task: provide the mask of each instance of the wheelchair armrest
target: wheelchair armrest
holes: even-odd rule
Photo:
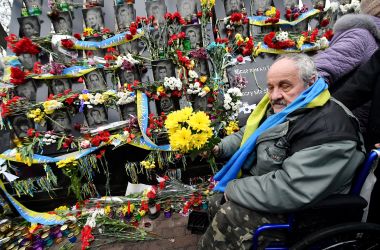
[[[315,204],[314,204],[310,207],[308,209],[316,210],[335,209],[346,209],[348,208],[353,210],[356,209],[364,209],[367,205],[368,204],[366,200],[362,197],[357,195],[343,194],[336,194],[330,196],[323,200]]]

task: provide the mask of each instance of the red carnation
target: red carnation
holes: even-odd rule
[[[77,33],[76,33],[73,35],[76,39],[81,40],[81,34]]]
[[[69,49],[73,48],[74,44],[75,43],[71,40],[69,39],[62,39],[61,41],[61,45],[65,48]]]
[[[133,39],[133,35],[129,34],[125,34],[127,35],[125,36],[127,41],[132,40]]]
[[[320,23],[321,28],[322,27],[326,27],[330,22],[328,18],[323,18]]]
[[[15,85],[19,85],[24,83],[25,82],[25,78],[26,74],[19,68],[15,67],[11,67],[11,78],[10,82]]]
[[[28,38],[27,37],[23,37],[22,39],[15,43],[13,47],[12,46],[12,50],[16,55],[23,54],[38,54],[40,51],[38,47]]]
[[[244,60],[244,58],[240,55],[236,58],[239,63],[243,62]]]

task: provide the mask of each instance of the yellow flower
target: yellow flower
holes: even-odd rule
[[[111,211],[111,207],[109,205],[105,207],[104,210],[105,214],[108,215],[109,215]]]
[[[211,122],[208,116],[205,112],[201,111],[194,113],[189,119],[187,123],[189,124],[191,128],[198,131],[205,130],[209,129]]]
[[[139,210],[139,212],[138,212],[141,217],[145,216],[146,213],[145,210]]]
[[[186,107],[182,109],[178,111],[177,110],[178,120],[180,122],[185,122],[191,115],[193,111],[192,107]]]
[[[73,157],[70,157],[59,161],[56,163],[59,169],[60,168],[69,167],[73,167],[78,165],[78,161]]]
[[[297,41],[297,48],[300,49],[301,49],[302,45],[303,45],[305,40],[306,40],[304,36],[300,36],[298,40]]]
[[[199,80],[203,83],[205,83],[207,81],[208,77],[206,76],[201,76]]]
[[[88,33],[86,34],[91,35],[95,32],[94,31],[92,28],[88,27],[87,26],[84,30],[84,33]]]
[[[162,86],[160,86],[157,88],[157,92],[160,93],[165,93],[165,88]]]
[[[208,133],[202,133],[198,134],[194,134],[192,138],[193,149],[194,148],[195,148],[199,149],[203,147],[207,142],[210,137],[206,134]]]
[[[243,43],[244,40],[241,34],[239,33],[238,32],[235,36],[236,43],[237,42],[242,41]]]
[[[239,127],[237,122],[235,121],[230,121],[228,125],[225,129],[227,135],[233,134],[234,132],[239,131],[240,128]]]
[[[86,101],[90,100],[89,99],[89,95],[87,94],[81,94],[80,96],[79,94],[79,99]]]
[[[54,210],[55,212],[60,213],[70,210],[69,209],[67,206],[60,206]]]
[[[214,6],[215,4],[215,0],[209,0],[209,6],[210,8]]]
[[[210,92],[210,88],[207,86],[206,85],[203,89],[203,92],[204,90],[207,94],[208,93]]]
[[[265,15],[269,17],[275,17],[276,13],[276,8],[272,6],[271,7],[271,8],[265,12]]]
[[[47,114],[51,114],[54,113],[55,110],[63,107],[63,103],[59,102],[56,100],[48,100],[50,101],[46,101],[42,104],[44,108],[44,112]]]
[[[190,129],[186,128],[182,128],[178,130],[175,133],[170,136],[169,135],[170,146],[171,144],[173,150],[183,152],[187,152],[192,149],[191,147],[192,133]]]

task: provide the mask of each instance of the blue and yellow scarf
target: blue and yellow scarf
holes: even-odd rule
[[[245,131],[240,148],[231,158],[223,168],[214,176],[214,180],[219,181],[213,190],[223,192],[229,181],[237,178],[239,173],[247,158],[255,149],[257,138],[268,129],[284,122],[289,114],[298,109],[306,107],[311,108],[322,106],[330,99],[330,95],[327,83],[320,77],[312,86],[301,93],[293,102],[280,112],[269,117],[259,126],[260,121],[263,119],[265,115],[270,103],[268,94],[265,95],[248,119]]]

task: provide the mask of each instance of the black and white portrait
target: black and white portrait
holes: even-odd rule
[[[61,110],[57,110],[49,117],[51,117],[51,121],[49,118],[48,123],[48,130],[51,130],[57,133],[61,133],[65,132],[66,133],[71,131],[71,119],[67,111]]]
[[[202,37],[201,30],[201,25],[188,25],[183,27],[183,31],[185,32],[186,36],[190,41],[191,49],[195,49],[201,46]]]
[[[128,84],[132,84],[136,80],[140,81],[140,78],[137,69],[132,70],[134,71],[128,70],[120,70],[119,75],[120,83],[123,84],[127,83]]]
[[[106,90],[107,87],[105,79],[103,73],[100,69],[98,69],[88,73],[85,77],[85,83],[88,90],[93,91],[102,90]]]
[[[67,11],[63,12],[59,12],[58,16],[56,16],[53,18],[51,18],[52,23],[54,28],[55,33],[60,34],[72,34],[72,20],[71,16],[70,11]]]
[[[120,107],[121,119],[124,120],[128,120],[132,118],[136,118],[137,116],[137,106],[135,102],[133,102],[125,105],[121,105]]]
[[[29,128],[34,128],[34,123],[25,116],[27,115],[16,115],[18,116],[14,116],[10,117],[10,121],[14,132],[15,132],[16,136],[20,138],[25,137],[27,137],[27,132]]]
[[[146,5],[147,16],[154,16],[158,23],[162,23],[165,21],[164,16],[167,11],[167,6],[166,8],[165,0],[157,0],[153,1],[150,1],[145,3]]]
[[[107,123],[108,119],[108,117],[107,112],[105,107],[101,105],[97,105],[90,109],[86,109],[84,113],[85,115],[86,120],[89,127],[95,127],[103,125]]]
[[[27,100],[31,102],[35,102],[36,100],[36,92],[37,90],[34,82],[32,79],[28,79],[26,82],[16,87],[15,90],[16,95],[27,99]]]
[[[125,55],[129,53],[132,54],[142,54],[146,48],[146,43],[140,39],[134,39],[136,40],[119,45],[118,48],[120,54],[124,54]]]
[[[24,69],[31,70],[33,69],[35,62],[37,62],[37,55],[33,54],[20,54],[18,57],[18,58],[22,65]]]
[[[267,9],[268,9],[273,5],[272,0],[257,0],[253,1],[253,15],[255,15],[264,14]]]
[[[154,74],[154,80],[156,81],[163,82],[166,76],[167,77],[175,77],[175,67],[173,63],[169,60],[164,60],[160,61],[153,61],[152,63],[152,67]]]
[[[64,93],[65,90],[70,89],[71,89],[71,83],[69,79],[54,79],[49,86],[49,94],[57,95],[58,94]]]
[[[37,7],[41,9],[42,9],[42,0],[24,0],[25,6],[28,8],[26,9],[31,9],[35,7]]]
[[[195,64],[194,71],[197,72],[198,76],[208,76],[209,74],[209,69],[207,60],[198,60]]]
[[[20,31],[19,29],[20,37],[25,37],[23,36],[30,38],[35,37],[39,37],[40,35],[40,25],[39,20],[37,16],[27,16],[29,17],[24,17],[18,18],[18,21],[20,25]]]
[[[231,15],[233,13],[237,12],[241,12],[242,8],[244,7],[243,0],[224,0],[224,4],[225,10],[227,16]]]
[[[102,6],[103,8],[104,4],[104,0],[85,0],[85,2],[87,5],[94,6]]]
[[[283,0],[284,2],[285,9],[286,8],[297,7],[299,2],[299,0]]]
[[[177,9],[178,11],[185,20],[190,18],[191,19],[193,14],[196,14],[197,11],[196,2],[195,0],[177,0]]]
[[[195,112],[196,111],[206,111],[207,109],[207,101],[208,97],[207,95],[203,97],[196,95],[198,96],[195,96],[192,102],[192,106]]]
[[[91,28],[96,31],[100,31],[104,26],[104,21],[102,13],[102,9],[99,7],[93,7],[95,8],[86,9],[82,9],[86,27]]]
[[[159,48],[166,47],[168,43],[168,33],[166,29],[153,29],[152,31],[151,29],[150,35],[153,42],[154,40],[155,45]]]
[[[119,30],[124,30],[128,28],[131,22],[135,21],[136,17],[136,11],[134,8],[133,4],[126,4],[122,5],[116,5],[115,8],[115,14],[117,23]]]
[[[166,114],[179,109],[179,103],[177,99],[174,99],[168,96],[162,96],[158,102],[157,100],[157,110],[159,114],[162,112],[163,112]]]

